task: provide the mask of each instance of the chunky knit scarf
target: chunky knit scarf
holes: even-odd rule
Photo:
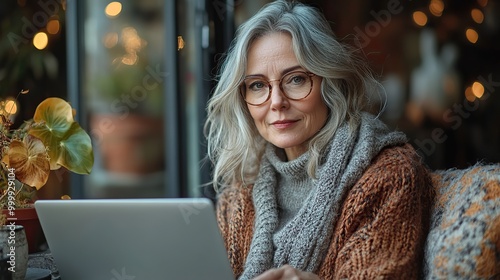
[[[326,157],[326,161],[318,170],[318,180],[314,181],[314,186],[297,214],[286,226],[277,242],[273,244],[273,235],[279,224],[275,190],[277,183],[276,174],[265,153],[262,159],[258,177],[253,189],[253,198],[255,210],[255,227],[250,249],[245,265],[244,271],[240,279],[250,279],[273,267],[278,267],[288,264],[300,270],[313,272],[317,270],[327,251],[333,230],[333,221],[338,217],[343,198],[347,192],[361,176],[371,161],[384,147],[406,143],[406,138],[404,134],[399,132],[389,132],[387,127],[379,120],[366,113],[361,116],[361,122],[353,132],[346,123],[340,126],[331,141]],[[272,151],[272,147],[267,146],[266,153]]]

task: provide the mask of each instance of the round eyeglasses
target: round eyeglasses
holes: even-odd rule
[[[272,90],[271,82],[275,81],[279,81],[279,86],[284,95],[289,99],[296,101],[304,99],[311,93],[313,86],[313,82],[312,78],[315,74],[303,71],[292,71],[284,75],[278,80],[266,80],[262,75],[252,75],[245,77],[241,86],[240,91],[244,99],[247,104],[257,106],[261,105],[270,99]]]

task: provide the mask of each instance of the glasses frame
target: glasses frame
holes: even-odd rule
[[[240,86],[240,93],[245,102],[250,105],[254,106],[258,106],[262,105],[268,101],[270,99],[272,91],[272,87],[271,82],[278,81],[279,81],[279,87],[281,91],[286,98],[294,101],[298,101],[302,100],[306,98],[311,94],[313,86],[314,86],[314,82],[312,78],[316,74],[306,71],[299,70],[295,70],[284,74],[280,79],[267,80],[268,88],[269,88],[267,98],[262,102],[257,104],[248,102],[245,97],[245,91],[244,89],[245,85],[245,81],[247,78],[256,77],[262,77],[259,75],[250,75],[244,78],[243,82]],[[301,73],[306,74],[309,78],[311,85],[309,91],[304,97],[300,98],[292,98],[287,95],[283,88],[282,83],[284,77],[294,73]]]

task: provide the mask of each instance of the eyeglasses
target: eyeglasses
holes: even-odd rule
[[[284,95],[289,99],[296,101],[304,99],[311,93],[313,86],[313,82],[312,78],[315,74],[303,71],[293,71],[284,75],[278,80],[265,80],[261,75],[252,75],[245,77],[241,86],[240,91],[246,103],[250,105],[257,106],[261,105],[270,99],[272,90],[271,82],[275,81],[279,81],[279,86]]]

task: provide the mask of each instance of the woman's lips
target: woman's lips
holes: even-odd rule
[[[276,121],[270,124],[273,126],[278,129],[285,129],[290,127],[294,125],[297,121],[298,120],[279,120],[281,121]]]

